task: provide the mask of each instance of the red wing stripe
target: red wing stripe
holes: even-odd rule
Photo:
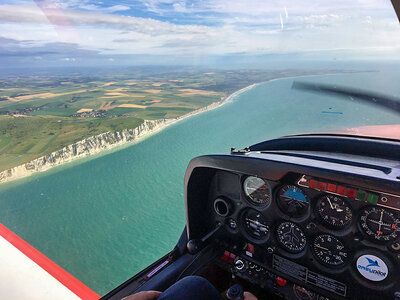
[[[91,300],[98,299],[101,297],[85,285],[51,260],[7,228],[2,224],[0,222],[0,235],[25,255],[47,272],[67,288],[75,294],[82,299],[87,300]]]

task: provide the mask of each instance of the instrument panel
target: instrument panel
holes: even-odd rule
[[[266,295],[276,295],[286,299],[400,299],[400,143],[396,141],[336,135],[309,134],[311,135],[290,136],[267,141],[239,150],[232,149],[230,154],[205,155],[193,159],[188,166],[185,176],[185,195],[187,236],[189,240],[203,242],[219,253],[215,263],[226,271],[266,290]],[[214,210],[216,201],[219,209]]]
[[[245,236],[264,243],[270,229],[271,218],[268,222],[263,214],[272,211],[276,212],[278,207],[278,216],[283,220],[296,220],[301,222],[310,221],[307,225],[311,227],[317,226],[324,231],[334,233],[339,236],[344,236],[358,232],[371,241],[379,244],[392,241],[398,238],[400,234],[400,225],[399,212],[376,203],[346,196],[339,196],[332,192],[315,189],[305,186],[302,178],[296,184],[276,183],[258,177],[243,175],[242,198],[247,204],[246,210],[235,223],[239,223],[245,230]],[[284,222],[275,226],[276,239],[285,245],[283,241],[287,239],[286,231],[289,230],[289,235],[293,235],[296,241],[302,240],[303,232],[297,225],[289,222]],[[224,200],[226,206],[224,214],[230,210],[232,199]],[[220,202],[224,195],[219,195],[214,202]],[[216,210],[217,215],[221,215],[220,211]],[[273,208],[269,209],[272,203]]]
[[[223,217],[219,210],[214,210],[215,221],[223,223],[226,237],[234,241],[241,241],[244,247],[250,247],[251,251],[245,250],[243,260],[252,260],[273,272],[294,280],[296,293],[310,293],[314,295],[316,291],[305,288],[314,285],[317,291],[328,292],[329,299],[337,299],[347,298],[356,292],[349,282],[356,282],[358,286],[377,292],[384,287],[393,287],[395,283],[393,274],[397,272],[400,259],[400,214],[396,207],[387,207],[386,203],[377,201],[385,197],[376,192],[358,188],[344,183],[317,178],[303,174],[292,174],[280,181],[274,181],[263,177],[224,171],[216,171],[212,181],[208,201],[219,203],[223,199],[225,213]]]

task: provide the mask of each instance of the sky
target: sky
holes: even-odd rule
[[[2,0],[0,4],[0,67],[36,66],[119,65],[135,65],[212,64],[267,60],[271,58],[316,60],[331,59],[400,59],[400,25],[389,0],[322,0],[204,0],[200,1],[144,0],[105,0],[101,1],[77,0]]]

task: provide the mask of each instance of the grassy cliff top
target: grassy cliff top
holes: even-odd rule
[[[295,71],[236,70],[232,71],[167,70],[159,71],[150,70],[125,73],[111,72],[99,74],[84,75],[77,73],[67,75],[13,76],[0,81],[0,171],[16,166],[59,149],[87,137],[109,131],[118,131],[128,128],[135,128],[146,119],[174,118],[218,101],[235,91],[255,82],[260,82],[279,77],[302,75],[317,72]]]

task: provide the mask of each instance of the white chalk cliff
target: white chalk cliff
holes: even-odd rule
[[[147,136],[152,133],[156,132],[175,120],[165,119],[161,119],[159,120],[144,120],[144,122],[134,129],[127,129],[117,132],[107,132],[84,139],[61,149],[38,158],[26,163],[9,169],[4,171],[0,172],[0,182],[5,182],[19,178],[25,177],[31,175],[32,173],[44,171],[52,167],[63,164],[67,162],[106,150],[110,149],[123,144],[136,141],[143,137]]]

